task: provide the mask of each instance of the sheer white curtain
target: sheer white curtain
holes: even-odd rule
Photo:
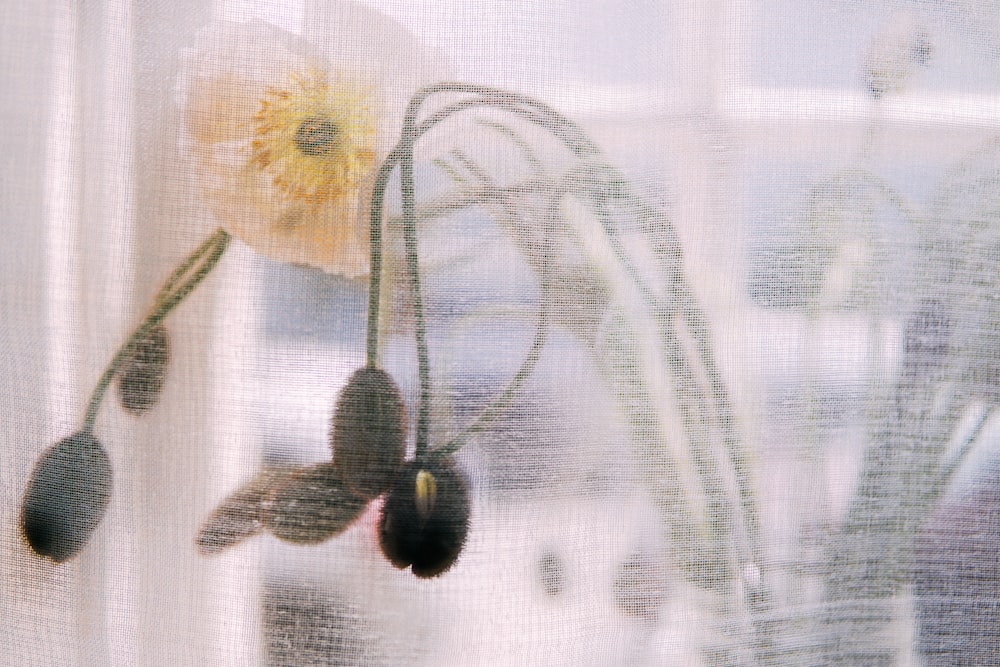
[[[1,9],[4,161],[0,255],[0,494],[0,654],[12,665],[671,664],[984,665],[998,649],[996,598],[996,312],[1000,12],[988,2],[369,2],[403,27],[379,27],[386,42],[351,47],[341,3],[131,2],[45,2]],[[163,392],[154,408],[136,417],[106,398],[93,426],[115,473],[108,508],[79,553],[61,564],[35,553],[22,534],[23,499],[42,452],[80,429],[90,392],[176,265],[246,202],[218,198],[228,171],[206,172],[194,107],[207,114],[241,93],[221,86],[192,102],[192,68],[225,25],[251,25],[326,52],[361,47],[365,67],[376,68],[419,41],[411,60],[448,60],[451,79],[532,96],[569,119],[538,128],[507,107],[457,113],[415,144],[414,159],[424,326],[403,256],[399,175],[387,187],[387,264],[379,362],[399,383],[415,439],[423,380],[430,386],[429,446],[438,448],[487,414],[452,460],[469,487],[470,530],[454,566],[429,580],[390,565],[379,542],[379,497],[342,534],[308,547],[264,533],[206,555],[196,541],[213,511],[262,471],[327,461],[331,411],[349,375],[366,361],[367,281],[308,268],[239,233],[211,274],[166,320],[172,346]],[[409,84],[401,64],[389,76],[388,106]],[[424,327],[429,349],[429,377],[423,377],[414,337]],[[501,410],[489,406],[510,387]]]

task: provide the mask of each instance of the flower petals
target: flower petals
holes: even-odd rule
[[[213,555],[232,547],[263,531],[262,515],[264,501],[276,483],[292,471],[288,469],[271,469],[262,472],[225,499],[207,518],[200,529],[196,541],[200,553],[204,555]]]
[[[326,540],[340,533],[358,518],[366,506],[367,501],[352,494],[341,481],[335,467],[330,463],[322,463],[299,469],[278,481],[264,503],[262,518],[264,526],[277,537],[283,540],[300,544],[315,544]]]
[[[448,68],[441,57],[420,45],[416,38],[398,24],[370,8],[350,2],[332,2],[323,7],[323,22],[330,30],[310,41],[261,22],[216,22],[203,31],[187,63],[183,84],[185,141],[188,153],[195,159],[202,190],[218,224],[257,251],[279,261],[316,267],[355,278],[368,272],[368,214],[375,172],[399,136],[403,113],[411,96],[421,87],[448,77]],[[317,118],[337,125],[337,150],[317,151],[295,140],[305,123],[315,123]]]

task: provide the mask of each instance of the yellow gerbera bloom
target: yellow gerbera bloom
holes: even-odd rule
[[[398,138],[403,113],[410,97],[419,87],[447,78],[447,68],[441,58],[421,46],[404,28],[373,10],[344,1],[333,6],[337,32],[317,45],[265,23],[218,22],[204,30],[187,64],[184,80],[184,142],[196,161],[200,184],[217,222],[254,249],[276,260],[316,267],[353,277],[365,274],[368,262],[368,211],[375,172]]]

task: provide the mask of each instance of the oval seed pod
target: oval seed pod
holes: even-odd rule
[[[327,540],[343,531],[360,516],[367,504],[366,500],[355,495],[344,485],[335,466],[329,462],[297,469],[277,481],[264,501],[262,516],[263,525],[278,538],[298,544],[314,544]]]
[[[20,521],[21,531],[31,549],[39,555],[60,563],[72,558],[83,548],[103,516],[110,499],[112,484],[112,470],[109,458],[98,440],[88,431],[81,431],[60,441],[45,451],[35,464],[22,501]]]
[[[356,494],[367,499],[374,499],[389,487],[403,462],[405,454],[405,411],[401,393],[392,379],[383,369],[367,366],[355,371],[337,399],[330,437],[334,463],[337,467],[345,484]]]
[[[379,539],[382,552],[395,567],[402,569],[410,566],[414,575],[423,578],[435,577],[449,569],[456,561],[465,541],[469,524],[470,504],[466,481],[450,462],[420,464],[411,461],[399,474],[382,507],[379,524]]]
[[[117,390],[120,403],[128,411],[137,415],[142,413],[154,406],[158,400],[165,380],[166,369],[170,359],[170,342],[167,330],[162,324],[152,328],[145,336],[137,341],[133,352],[122,368],[117,377]]]

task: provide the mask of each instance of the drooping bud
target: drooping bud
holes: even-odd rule
[[[350,491],[341,480],[337,469],[332,463],[323,463],[300,468],[278,480],[264,501],[262,517],[263,525],[278,538],[298,544],[315,544],[326,540],[342,532],[359,517],[367,504],[367,500],[359,497]]]
[[[413,461],[400,472],[382,507],[379,525],[380,546],[384,555],[397,568],[411,567],[413,574],[422,578],[436,577],[449,569],[457,560],[465,541],[469,524],[470,504],[466,481],[450,462],[419,464]]]
[[[166,328],[161,324],[149,330],[145,336],[138,340],[130,357],[123,366],[117,377],[117,390],[120,403],[128,411],[137,415],[142,413],[154,406],[158,400],[164,384],[167,366],[170,359],[170,339]]]
[[[330,437],[334,461],[343,481],[353,493],[367,499],[375,498],[389,487],[403,462],[405,454],[405,411],[401,394],[396,384],[384,370],[368,366],[355,371],[337,400]]]
[[[112,469],[108,456],[99,441],[88,431],[81,431],[60,441],[45,451],[35,464],[22,501],[20,521],[21,532],[32,550],[39,555],[60,564],[73,557],[83,548],[103,516],[110,499],[112,484]]]

